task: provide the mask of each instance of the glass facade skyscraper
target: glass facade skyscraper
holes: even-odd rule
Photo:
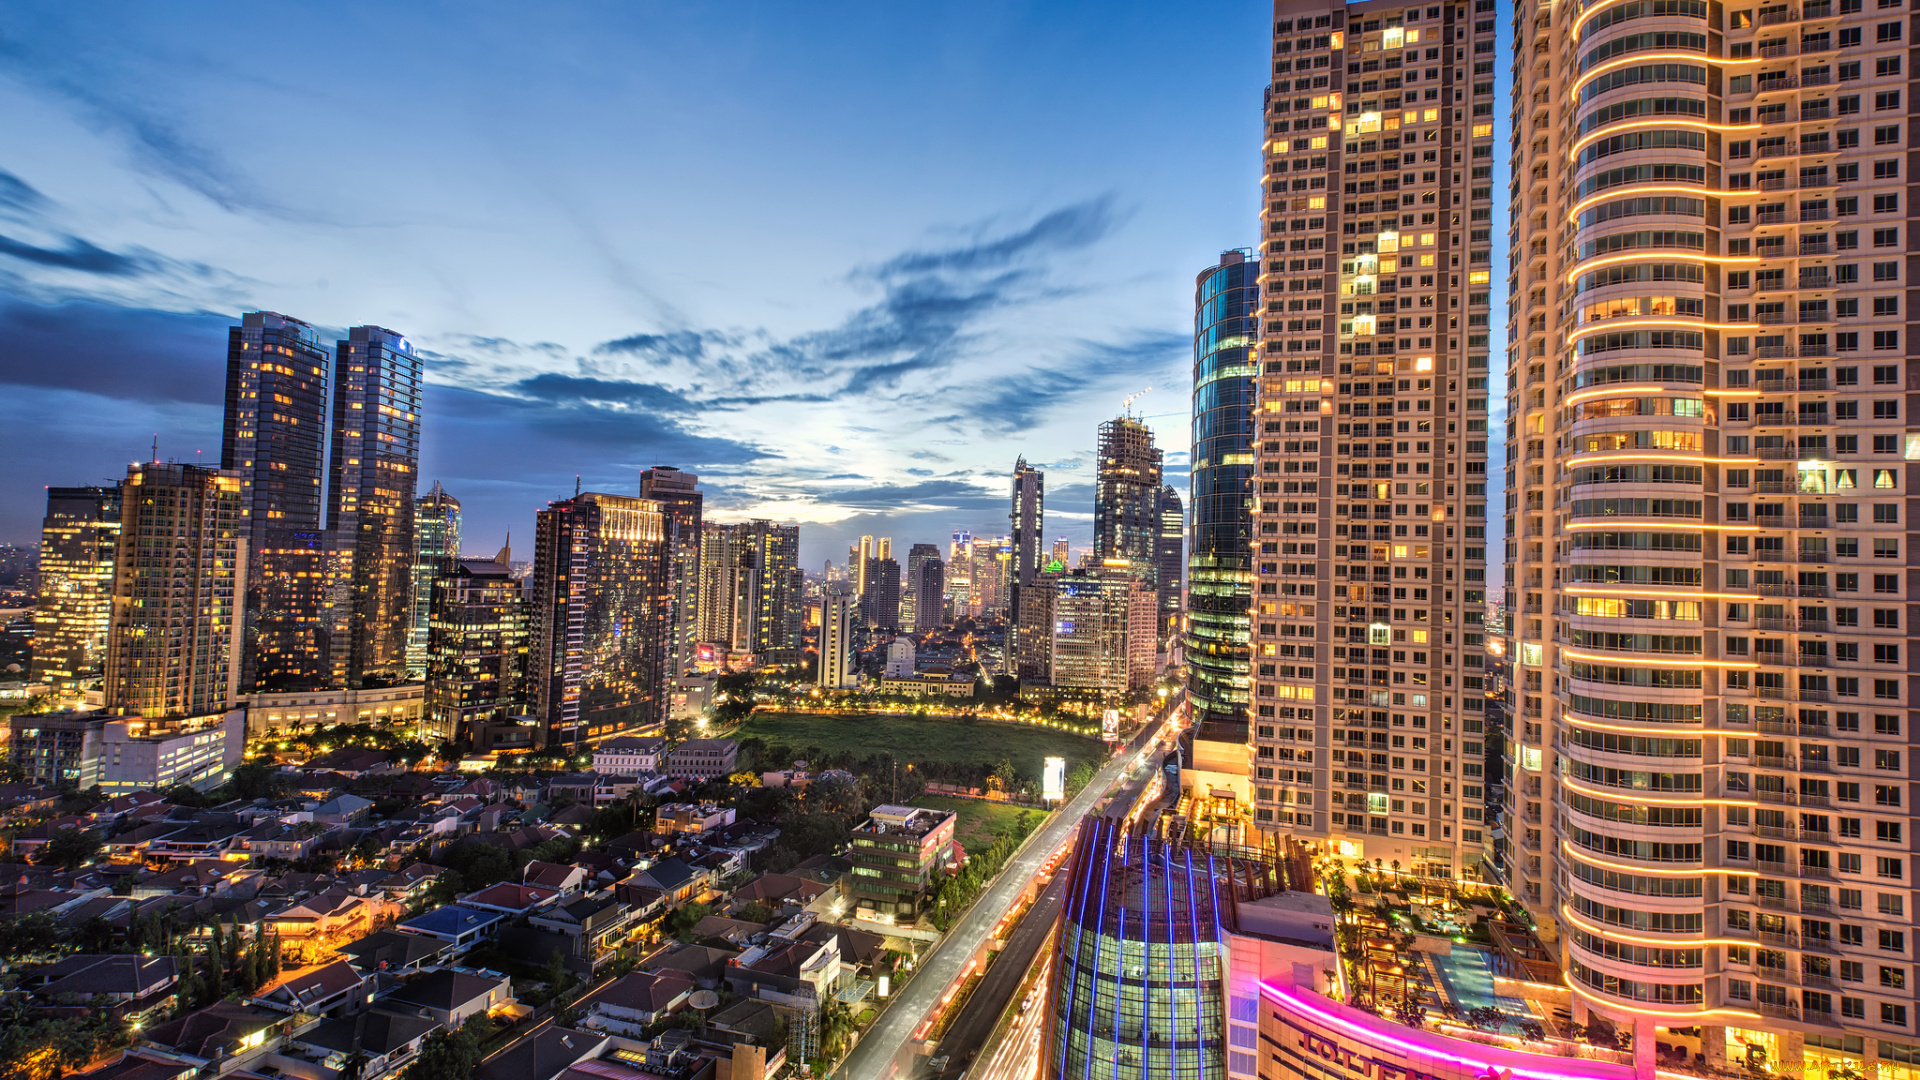
[[[345,614],[349,648],[345,674],[348,687],[388,685],[405,679],[412,608],[413,527],[421,426],[422,361],[401,334],[375,326],[360,326],[337,344],[328,524],[339,559],[334,615]]]
[[[459,500],[448,495],[437,481],[430,491],[415,501],[414,546],[411,574],[411,621],[407,651],[407,667],[410,678],[424,677],[427,665],[433,584],[460,556],[461,507]]]
[[[1188,556],[1187,615],[1184,650],[1188,673],[1187,698],[1193,723],[1203,731],[1244,738],[1249,694],[1249,607],[1252,595],[1251,537],[1253,457],[1256,421],[1259,259],[1241,251],[1223,252],[1219,264],[1201,273],[1196,281],[1190,486],[1191,538]]]
[[[323,480],[326,475],[329,393],[334,358],[310,324],[273,312],[251,312],[229,330],[227,378],[221,466],[241,478],[240,525],[249,550],[244,600],[244,643],[239,684],[243,689],[274,691],[322,689],[340,686],[346,653],[332,642],[334,558],[322,532]]]

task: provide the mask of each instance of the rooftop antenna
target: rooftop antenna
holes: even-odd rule
[[[581,479],[580,474],[576,474],[576,482],[575,497],[577,498],[581,492]]]
[[[1131,411],[1132,404],[1138,399],[1151,391],[1152,387],[1148,386],[1137,392],[1126,396],[1123,400],[1123,415],[1131,418],[1133,415]]]
[[[154,433],[152,445],[152,462],[158,465],[159,461],[157,447],[157,433]]]

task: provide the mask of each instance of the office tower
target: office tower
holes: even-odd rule
[[[198,716],[229,708],[237,689],[236,590],[244,576],[246,551],[241,539],[241,476],[224,470],[156,462],[131,465],[121,489],[121,528],[116,554],[105,679],[105,703],[109,710],[153,719]]]
[[[1154,543],[1155,577],[1159,616],[1163,639],[1170,630],[1177,629],[1179,617],[1183,607],[1182,580],[1185,558],[1185,521],[1183,504],[1176,490],[1170,485],[1161,485],[1157,498],[1158,528]]]
[[[1152,684],[1156,662],[1157,597],[1151,587],[1133,573],[1131,565],[1121,559],[1096,568],[1041,575],[1023,595],[1013,658],[1013,671],[1025,686],[1051,686],[1062,699],[1111,701]]]
[[[1044,551],[1042,537],[1044,506],[1044,473],[1028,465],[1023,456],[1017,459],[1012,478],[1011,506],[1009,515],[1016,586],[1029,582],[1043,569]]]
[[[326,474],[329,394],[334,357],[310,324],[272,312],[251,312],[229,330],[227,374],[221,467],[241,477],[241,527],[248,543],[248,573],[243,601],[244,637],[240,686],[249,690],[305,690],[337,687],[345,669],[336,665],[331,639],[333,559],[322,532],[323,480]]]
[[[541,746],[580,747],[586,740],[629,730],[652,731],[664,724],[668,682],[665,674],[668,554],[665,516],[658,503],[625,496],[585,493],[551,504],[537,515],[536,551],[532,590],[532,639],[528,665],[530,711],[540,728],[536,738]]]
[[[50,684],[58,697],[74,697],[98,683],[104,674],[116,554],[121,530],[121,490],[117,487],[50,487],[41,540],[38,605],[34,618],[32,681]]]
[[[883,537],[878,539],[876,550],[876,557],[882,559],[889,559],[892,557],[891,552],[891,538]]]
[[[946,578],[947,591],[951,601],[953,617],[957,620],[969,616],[974,609],[973,582],[973,538],[968,530],[957,530],[952,535],[947,563]]]
[[[915,610],[912,628],[915,633],[924,633],[939,629],[945,624],[945,564],[938,558],[937,554],[921,559],[914,567]]]
[[[921,567],[928,561],[938,562],[940,558],[937,544],[917,543],[910,547],[904,569],[902,604],[900,617],[902,629],[912,632],[920,630],[919,607]],[[934,627],[939,626],[945,597],[937,592],[934,599],[935,617]]]
[[[447,564],[460,558],[460,503],[436,481],[431,490],[414,501],[413,555],[410,586],[411,620],[407,650],[408,677],[425,677],[434,582],[449,568]]]
[[[1160,530],[1159,490],[1162,479],[1162,455],[1148,426],[1130,415],[1123,415],[1100,425],[1094,532],[1094,556],[1101,561],[1126,559],[1140,576],[1158,587],[1155,550]]]
[[[671,603],[667,665],[670,676],[676,678],[692,669],[699,628],[700,559],[703,529],[702,523],[703,493],[698,490],[698,476],[670,466],[657,466],[642,472],[640,497],[659,503],[667,518],[671,558],[669,589]]]
[[[900,594],[901,586],[899,564],[890,558],[877,558],[869,560],[863,575],[867,588],[860,598],[862,620],[866,628],[892,633],[899,629]]]
[[[1483,797],[1483,700],[1477,683],[1484,595],[1486,396],[1492,210],[1494,11],[1368,2],[1350,5],[1287,0],[1275,10],[1275,76],[1267,94],[1265,245],[1262,261],[1261,430],[1257,446],[1251,769],[1256,823],[1350,856],[1396,861],[1416,873],[1451,877],[1477,872],[1486,829],[1467,813]]]
[[[836,583],[828,586],[821,596],[821,619],[820,623],[818,685],[825,689],[840,689],[850,687],[855,683],[852,660],[855,651],[852,638],[858,600]]]
[[[336,344],[328,528],[340,560],[336,611],[344,613],[348,646],[344,677],[347,687],[390,685],[405,678],[410,608],[413,512],[420,442],[422,362],[404,336],[376,326],[360,326]]]
[[[1904,496],[1920,446],[1911,432],[1912,111],[1906,15],[1887,4],[1815,2],[1753,9],[1624,7],[1580,15],[1529,2],[1516,11],[1515,142],[1506,444],[1507,802],[1503,827],[1511,888],[1561,942],[1574,999],[1635,1030],[1635,1043],[1697,1046],[1709,1067],[1812,1075],[1910,1071],[1914,1059],[1912,774],[1911,505]],[[1648,947],[1648,931],[1685,936],[1672,949]],[[1661,53],[1640,61],[1631,56],[1658,36]]]
[[[505,720],[524,711],[526,704],[526,668],[531,637],[531,613],[522,585],[512,577],[510,551],[504,547],[494,560],[455,558],[440,563],[441,571],[428,585],[429,625],[423,726],[428,738],[470,745],[477,725]]]
[[[1070,545],[1067,537],[1058,537],[1052,545],[1052,562],[1063,568],[1068,567],[1070,560]]]
[[[1187,703],[1200,737],[1245,742],[1250,673],[1248,612],[1252,601],[1252,558],[1251,553],[1253,456],[1256,431],[1256,390],[1260,260],[1247,251],[1223,252],[1217,265],[1200,272],[1196,281],[1190,493],[1192,534],[1187,573],[1187,622],[1183,642],[1187,673]]]

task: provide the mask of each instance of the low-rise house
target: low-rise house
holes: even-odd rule
[[[139,877],[131,887],[129,894],[138,900],[164,896],[199,897],[230,894],[235,882],[246,871],[244,865],[219,859],[176,861],[168,869]]]
[[[366,821],[374,805],[373,801],[360,796],[349,794],[341,794],[316,805],[311,809],[312,820],[321,824],[336,826],[358,826]]]
[[[738,953],[732,950],[697,944],[690,944],[669,949],[648,959],[644,969],[655,972],[676,971],[687,973],[702,989],[719,989],[726,980],[729,972],[729,963]]]
[[[187,828],[189,823],[163,820],[147,823],[106,838],[102,853],[108,860],[118,863],[135,863],[143,861],[149,855],[151,844],[156,840],[170,836]]]
[[[284,947],[300,954],[310,949],[323,948],[336,940],[348,940],[361,934],[371,922],[373,913],[369,900],[341,888],[331,888],[292,904],[267,917],[268,928],[279,934]]]
[[[804,877],[786,874],[768,873],[760,876],[734,890],[732,897],[735,909],[750,903],[764,903],[780,914],[788,914],[805,909],[823,915],[834,898],[834,890],[830,887]]]
[[[80,954],[57,962],[35,973],[34,977],[39,983],[33,993],[44,1001],[55,1003],[70,1001],[83,1004],[103,995],[123,1019],[144,1020],[151,1014],[168,1006],[170,996],[179,979],[179,966],[175,957],[148,957],[126,954]]]
[[[611,890],[573,897],[534,913],[529,920],[531,925],[569,939],[571,955],[596,965],[612,958],[613,952],[624,942],[635,923],[634,911],[616,899]]]
[[[250,826],[230,814],[187,822],[181,829],[151,840],[147,848],[147,858],[177,861],[224,858],[242,846]]]
[[[167,1059],[143,1053],[136,1048],[123,1053],[116,1060],[95,1070],[75,1075],[83,1080],[194,1080],[199,1068],[192,1063]]]
[[[582,1027],[630,1036],[639,1036],[645,1028],[681,1009],[697,988],[692,978],[684,972],[670,970],[659,972],[631,972],[593,993],[580,1004],[586,1012],[580,1023]]]
[[[365,1005],[370,997],[368,978],[347,960],[340,960],[288,979],[254,999],[259,1003],[275,1008],[318,1016],[351,1010]]]
[[[444,868],[424,862],[415,862],[403,867],[382,879],[377,886],[389,901],[406,904],[425,896],[440,876],[446,872]]]
[[[510,981],[507,977],[487,972],[446,968],[440,968],[408,981],[390,991],[380,1002],[383,1007],[396,1012],[412,1012],[429,1018],[451,1030],[459,1028],[469,1017],[486,1014],[513,1004]]]
[[[696,834],[708,833],[732,825],[735,821],[735,809],[711,804],[671,803],[659,806],[656,811],[654,831],[658,835]]]
[[[557,890],[507,882],[501,882],[487,888],[464,895],[456,902],[462,906],[509,915],[524,915],[552,904],[561,896]]]
[[[533,860],[524,868],[522,879],[524,884],[553,890],[563,895],[570,895],[582,891],[589,877],[585,870],[577,866]]]
[[[251,1005],[219,1002],[139,1031],[140,1044],[195,1062],[203,1077],[222,1075],[233,1070],[250,1067],[268,1055],[293,1028],[294,1018],[283,1012]]]
[[[692,933],[695,938],[724,940],[737,946],[743,946],[752,940],[768,932],[770,924],[708,914],[695,924]]]
[[[393,764],[391,755],[386,751],[348,746],[324,754],[307,762],[301,769],[308,774],[336,773],[349,778],[356,778],[371,773],[389,773],[403,771]]]
[[[552,803],[562,799],[570,799],[577,803],[592,805],[599,778],[595,772],[564,774],[548,781],[544,793],[546,802]]]
[[[290,1039],[293,1056],[303,1059],[298,1063],[284,1060],[276,1062],[287,1077],[304,1077],[309,1070],[300,1066],[310,1063],[325,1071],[323,1080],[343,1077],[357,1058],[360,1080],[378,1080],[397,1075],[417,1058],[428,1037],[442,1026],[431,1018],[380,1009],[375,1009],[330,1019]]]
[[[452,944],[430,935],[389,930],[380,930],[341,946],[337,952],[365,976],[383,972],[397,975],[439,965],[448,960],[453,950]]]
[[[830,938],[824,941],[776,940],[764,946],[751,948],[728,961],[725,976],[728,989],[734,993],[796,1008],[815,1008],[829,996],[840,980],[842,969],[837,940]]]
[[[449,944],[456,953],[463,952],[496,932],[508,918],[507,914],[457,905],[450,905],[434,909],[398,924],[397,928],[402,931],[436,938]]]
[[[696,739],[683,742],[673,748],[668,754],[664,773],[671,777],[698,780],[702,781],[731,775],[737,766],[737,742],[729,739]]]
[[[655,861],[644,870],[638,871],[628,880],[660,890],[666,896],[669,907],[699,900],[713,884],[713,873],[692,865],[675,856]]]
[[[255,858],[278,858],[290,861],[307,857],[319,844],[329,827],[311,822],[292,824],[272,822],[256,825],[245,834],[242,843],[243,850]]]

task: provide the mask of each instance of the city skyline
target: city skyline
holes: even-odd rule
[[[520,118],[473,131],[469,104],[420,87],[444,59],[387,88],[289,90],[207,20],[127,18],[120,46],[82,58],[55,52],[65,16],[48,9],[13,27],[19,58],[0,86],[18,125],[0,209],[0,382],[16,390],[4,419],[22,438],[20,478],[0,489],[0,539],[29,543],[45,506],[40,484],[78,485],[118,478],[159,433],[162,457],[211,464],[219,450],[219,366],[226,330],[242,311],[267,309],[310,321],[326,341],[365,321],[400,329],[422,349],[428,386],[420,490],[438,481],[466,501],[471,541],[485,554],[582,474],[586,488],[632,493],[640,469],[669,462],[701,474],[715,520],[777,519],[808,525],[803,561],[814,566],[898,506],[896,532],[932,539],[962,527],[988,535],[1003,511],[1003,456],[1015,449],[1052,472],[1058,531],[1086,541],[1092,447],[1077,418],[1152,384],[1144,409],[1163,446],[1184,446],[1184,266],[1249,237],[1259,161],[1243,151],[1250,117],[1227,109],[1192,132],[1194,110],[1149,105],[1158,98],[1254,97],[1260,80],[1262,6],[1247,3],[1209,23],[1142,9],[1090,33],[1074,13],[981,13],[943,25],[950,53],[936,68],[1003,89],[939,109],[971,133],[1023,102],[1022,137],[974,164],[939,146],[843,177],[867,128],[895,129],[905,107],[872,87],[898,83],[904,49],[864,48],[857,76],[820,81],[785,159],[821,180],[757,182],[814,208],[783,220],[794,247],[770,256],[740,179],[725,196],[649,165],[656,155],[697,162],[707,142],[654,115],[683,115],[692,129],[779,97],[749,81],[726,95],[629,81],[614,95],[623,131],[642,127],[648,152],[582,161],[537,130],[547,110],[605,118],[573,78],[544,77]],[[392,106],[393,119],[374,131],[448,193],[434,205],[369,171],[287,158],[238,133],[288,116],[316,146]],[[849,26],[829,13],[778,30],[828,49],[917,38],[927,29],[898,18]],[[1094,121],[1073,107],[1079,153],[1056,153],[1061,55],[1111,102]],[[620,24],[604,30],[650,52],[647,30],[726,44],[729,28]],[[442,160],[469,154],[482,136],[524,165],[448,175]],[[1191,153],[1177,172],[1136,147],[1141,122]],[[490,33],[435,26],[436,49],[473,58]],[[146,56],[205,51],[221,59],[156,79]],[[383,229],[379,265],[341,237],[373,223]],[[1145,84],[1111,74],[1169,54],[1179,61]],[[97,419],[84,434],[32,420],[80,408]],[[753,243],[758,273],[737,281],[729,249]],[[1043,66],[1027,53],[1066,34],[1081,40]],[[916,197],[847,198],[851,178]],[[318,51],[352,28],[300,27]],[[420,25],[397,11],[382,38],[403,41]],[[556,27],[545,46],[593,55]],[[132,102],[120,88],[137,76],[152,99]],[[617,194],[581,176],[621,175]],[[235,85],[261,86],[260,100],[240,100]],[[1168,471],[1185,494],[1183,456]],[[942,78],[918,62],[913,79]]]

